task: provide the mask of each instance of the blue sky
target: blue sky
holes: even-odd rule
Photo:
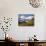
[[[28,17],[29,16],[33,16],[33,14],[19,14],[19,16],[23,16]]]
[[[18,20],[20,21],[24,21],[28,19],[30,20],[34,17],[33,14],[19,14],[19,16],[20,16]]]
[[[20,17],[18,18],[23,19],[31,19],[33,16],[33,14],[19,14]]]

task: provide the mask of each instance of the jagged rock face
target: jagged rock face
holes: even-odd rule
[[[41,2],[41,0],[29,0],[29,3],[33,6],[31,7],[38,8],[40,6]]]

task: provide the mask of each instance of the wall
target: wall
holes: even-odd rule
[[[45,31],[43,30],[45,30],[44,25],[45,27],[45,20],[44,22],[46,13],[44,12],[46,12],[46,8],[44,8],[45,6],[39,8],[35,8],[31,7],[28,0],[15,0],[17,1],[13,0],[0,0],[0,15],[1,17],[5,16],[8,17],[12,17],[13,19],[12,25],[10,29],[11,30],[7,32],[11,35],[9,36],[14,38],[12,39],[21,40],[26,40],[30,38],[28,37],[32,37],[35,33],[37,35],[37,39],[41,40],[45,40],[45,35],[44,37],[45,33],[44,35]],[[18,16],[19,12],[21,14],[25,14],[25,13],[29,14],[33,13],[35,16],[35,26],[33,27],[19,27],[18,24]],[[5,39],[1,36],[0,37],[1,40],[2,38]],[[3,32],[1,31],[0,35],[2,35],[1,33]]]

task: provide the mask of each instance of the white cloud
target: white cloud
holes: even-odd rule
[[[25,19],[32,19],[34,17],[32,16],[28,16],[30,17],[26,17]]]
[[[25,19],[25,16],[22,16],[19,18],[24,19]]]

